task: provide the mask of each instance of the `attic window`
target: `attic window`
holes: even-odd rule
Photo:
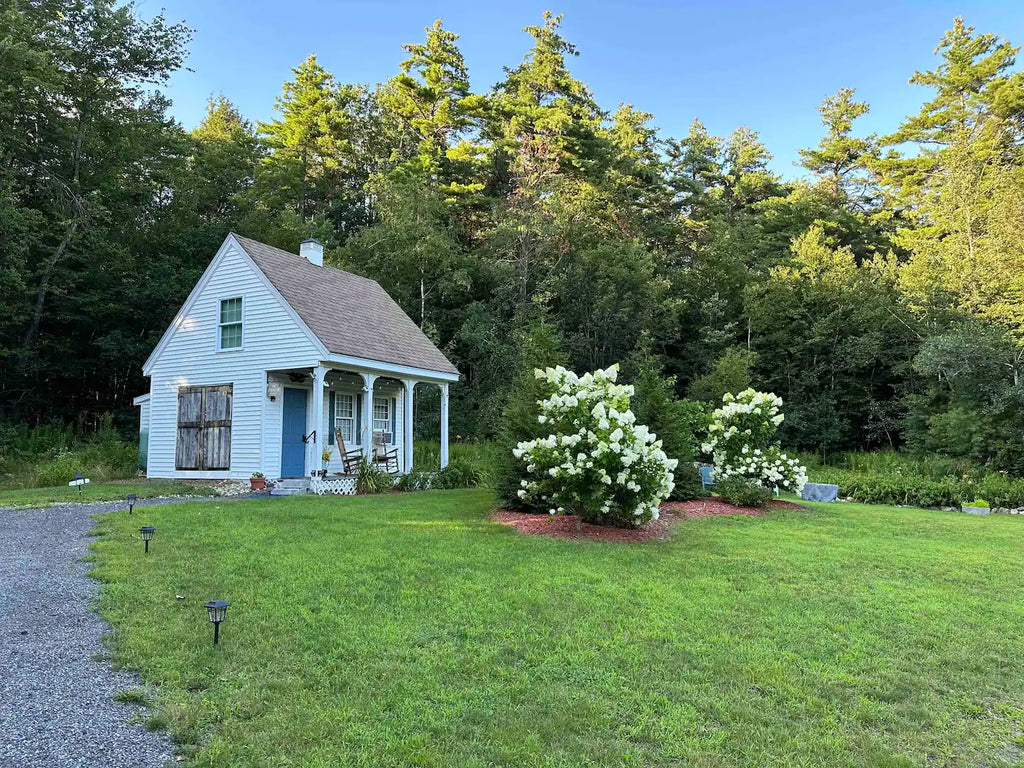
[[[220,302],[219,336],[219,349],[223,350],[238,349],[243,346],[243,302],[242,297],[225,299]]]

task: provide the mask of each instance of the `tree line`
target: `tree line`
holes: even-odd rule
[[[671,396],[712,403],[751,384],[784,397],[786,445],[822,452],[904,446],[968,457],[1003,469],[1024,470],[1024,414],[1020,376],[1024,346],[1024,74],[1015,69],[1016,46],[957,20],[937,44],[934,69],[912,74],[924,103],[888,135],[865,135],[856,123],[870,108],[844,87],[821,103],[821,142],[799,152],[805,179],[788,180],[770,170],[771,153],[751,127],[714,137],[697,118],[683,137],[663,137],[653,115],[625,102],[609,111],[570,70],[578,51],[550,12],[525,30],[526,54],[490,90],[473,90],[456,34],[435,21],[421,41],[406,45],[393,77],[376,85],[341,82],[312,56],[298,64],[275,101],[276,119],[253,125],[224,94],[211,98],[205,120],[190,132],[172,119],[160,88],[186,55],[191,30],[160,16],[148,20],[113,0],[11,0],[0,13],[0,368],[3,417],[28,424],[58,420],[89,424],[111,412],[128,425],[131,397],[146,389],[140,366],[230,229],[294,251],[302,238],[316,235],[326,244],[327,263],[376,278],[464,373],[453,393],[453,432],[484,439],[501,431],[508,396],[525,369],[557,362],[581,371],[621,363],[624,379],[656,377]]]

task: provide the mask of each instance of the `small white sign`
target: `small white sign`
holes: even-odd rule
[[[72,487],[75,486],[79,486],[90,483],[90,480],[87,478],[83,478],[81,479],[77,479],[69,482],[68,485]]]

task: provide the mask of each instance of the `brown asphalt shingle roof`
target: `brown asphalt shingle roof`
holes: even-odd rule
[[[300,317],[331,353],[426,369],[431,371],[458,374],[457,370],[377,282],[332,267],[315,265],[299,255],[234,234],[236,240]]]

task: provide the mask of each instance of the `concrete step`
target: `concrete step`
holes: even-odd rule
[[[309,486],[310,482],[308,478],[288,478],[277,481],[271,491],[271,496],[287,496],[292,495],[305,494],[309,492]]]
[[[296,488],[283,488],[275,487],[270,491],[270,496],[275,497],[279,497],[295,495],[304,495],[308,493],[308,490]]]

